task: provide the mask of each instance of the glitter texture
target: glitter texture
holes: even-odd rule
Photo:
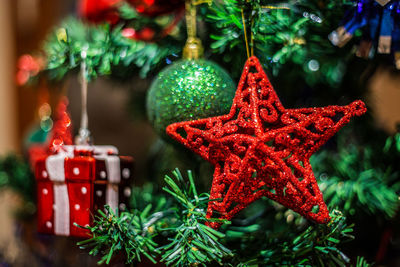
[[[333,106],[318,108],[284,109],[257,58],[251,57],[246,64],[229,114],[221,116],[186,122],[175,123],[167,127],[167,133],[176,140],[203,157],[215,166],[214,178],[209,199],[222,199],[209,202],[207,213],[207,218],[217,218],[230,220],[233,216],[257,199],[265,196],[297,212],[306,218],[318,223],[327,223],[330,219],[328,210],[319,189],[309,161],[310,156],[319,148],[354,116],[359,116],[366,112],[365,104],[361,101],[356,101],[346,106]],[[207,222],[210,227],[218,228],[221,223],[213,222]]]
[[[210,61],[200,59],[198,60],[182,60],[175,62],[159,73],[151,86],[147,96],[147,113],[149,120],[153,125],[157,133],[162,137],[166,137],[165,130],[168,125],[177,122],[197,119],[224,114],[229,111],[235,92],[235,85],[226,71],[216,64]]]

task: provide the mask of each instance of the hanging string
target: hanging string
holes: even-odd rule
[[[186,15],[187,33],[188,39],[191,38],[195,38],[197,33],[196,16],[197,14],[196,9],[191,0],[189,0],[185,2],[186,12],[185,17]]]
[[[247,35],[247,30],[245,20],[244,11],[242,7],[241,11],[243,26],[245,41],[246,47],[247,57],[250,58],[249,45]]]
[[[247,57],[254,56],[254,35],[252,29],[254,25],[254,21],[255,20],[251,19],[250,38],[250,48],[251,50],[249,52],[249,43],[247,35],[246,21],[243,8],[241,10],[242,21],[244,30],[244,34],[246,46]],[[290,8],[284,5],[279,5],[275,6],[271,5],[265,5],[267,6],[262,6],[259,8],[266,9],[277,9],[281,10],[282,9],[289,10]]]
[[[252,18],[251,22],[251,26],[250,30],[251,34],[250,40],[251,46],[251,55],[253,58],[254,54],[254,37],[252,29],[253,29],[254,24],[254,20]]]
[[[79,132],[77,137],[76,138],[76,144],[79,145],[90,145],[91,141],[90,134],[90,132],[88,128],[88,119],[87,104],[87,100],[88,82],[86,76],[87,69],[86,62],[87,52],[87,48],[83,48],[81,52],[81,56],[82,60],[80,72],[81,94],[81,122]]]
[[[81,129],[87,129],[88,127],[88,123],[87,104],[87,90],[88,84],[87,86],[86,71],[86,60],[85,62],[86,56],[86,51],[82,51],[82,57],[83,61],[82,61],[80,74],[81,74],[81,94],[82,100],[81,98],[82,103],[81,124]]]
[[[290,7],[283,5],[275,5],[277,6],[269,5],[265,5],[267,6],[262,6],[259,8],[266,9],[278,9],[278,10],[282,9],[286,10],[290,10]]]
[[[187,32],[188,38],[196,38],[197,32],[197,26],[196,22],[197,18],[197,13],[196,6],[202,4],[206,3],[210,5],[211,5],[212,1],[213,0],[186,0],[185,5],[186,10],[185,17],[186,15]]]

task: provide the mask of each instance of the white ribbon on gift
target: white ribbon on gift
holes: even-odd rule
[[[65,158],[73,156],[73,154],[71,155],[70,151],[60,151],[59,153],[51,156],[47,157],[46,162],[46,169],[48,173],[50,181],[53,181],[54,203],[53,202],[54,212],[54,233],[57,235],[62,235],[69,236],[70,232],[70,212],[68,190],[67,186],[65,183],[65,167],[64,169]]]
[[[107,172],[107,179],[110,183],[107,183],[106,194],[106,204],[114,211],[116,211],[118,204],[119,197],[118,192],[118,186],[115,184],[119,184],[121,180],[120,159],[118,156],[112,155],[106,155],[102,154],[104,155],[94,155],[95,159],[102,160],[104,159]]]
[[[108,176],[107,178],[109,182],[107,185],[106,194],[106,204],[110,206],[115,211],[118,206],[118,187],[114,184],[118,184],[121,180],[120,161],[119,157],[115,155],[119,152],[114,146],[63,146],[64,150],[61,151],[54,155],[47,157],[46,162],[46,169],[50,179],[53,183],[54,193],[54,233],[57,235],[61,235],[70,236],[70,211],[68,189],[65,183],[65,158],[74,156],[74,150],[82,150],[93,151],[96,159],[105,160],[106,169]],[[110,151],[114,155],[109,155]]]

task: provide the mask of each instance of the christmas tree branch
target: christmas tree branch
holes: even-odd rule
[[[112,28],[108,24],[98,25],[89,25],[75,19],[71,18],[64,21],[58,29],[54,31],[46,42],[44,46],[45,57],[47,61],[44,72],[51,80],[59,80],[65,77],[66,73],[77,72],[82,61],[81,52],[83,49],[87,50],[87,56],[85,60],[87,68],[87,78],[91,80],[99,76],[104,76],[113,75],[123,77],[132,76],[131,70],[136,69],[140,70],[140,75],[143,77],[169,55],[179,52],[178,46],[174,45],[171,41],[164,45],[137,40],[128,39],[122,35],[122,28],[119,26]]]
[[[253,35],[254,53],[274,74],[278,74],[285,64],[300,66],[310,61],[307,72],[314,72],[314,80],[307,80],[308,83],[322,82],[337,86],[340,79],[333,74],[339,65],[343,63],[346,57],[338,57],[337,54],[341,52],[348,55],[349,51],[338,51],[331,44],[326,36],[339,22],[337,17],[341,17],[340,12],[343,12],[344,5],[349,5],[349,1],[288,1],[283,5],[274,5],[269,1],[263,1],[259,0],[253,1],[225,0],[220,4],[217,0],[207,14],[207,21],[214,27],[210,29],[212,41],[211,46],[213,52],[223,54],[226,60],[233,61],[238,57],[233,56],[229,59],[229,54],[233,55],[240,54],[245,55],[244,48],[244,36],[243,24],[240,20],[242,8],[244,10],[247,31]],[[320,70],[319,61],[324,62],[324,70]],[[321,9],[321,5],[330,7]],[[233,65],[241,66],[242,62]],[[241,70],[233,70],[238,73]]]
[[[5,156],[0,159],[0,188],[6,187],[13,190],[22,196],[27,203],[23,206],[24,210],[20,210],[22,214],[33,214],[35,211],[34,198],[35,200],[35,180],[32,172],[28,163],[21,158],[13,154],[8,154],[10,155]]]
[[[141,261],[141,254],[154,262],[159,260],[169,266],[208,266],[218,263],[223,263],[229,266],[248,266],[254,264],[272,266],[278,264],[314,266],[347,266],[351,260],[338,248],[344,243],[352,240],[352,225],[346,225],[346,219],[340,212],[335,210],[331,214],[332,220],[326,225],[314,225],[307,226],[304,219],[290,211],[284,212],[295,218],[295,224],[275,219],[274,212],[266,212],[269,207],[262,203],[263,208],[250,220],[246,223],[231,225],[225,224],[220,232],[206,226],[206,208],[209,201],[209,194],[198,194],[191,171],[185,179],[176,168],[172,177],[165,176],[166,185],[163,189],[174,201],[168,201],[168,196],[155,195],[153,189],[149,187],[134,191],[134,199],[144,207],[142,212],[135,208],[132,212],[115,213],[108,208],[106,213],[100,212],[95,221],[94,226],[89,228],[93,234],[93,238],[79,243],[82,248],[90,249],[90,255],[104,254],[99,263],[110,263],[112,256],[119,251],[123,251],[126,256],[127,263]],[[276,233],[264,230],[270,222],[279,229]],[[363,259],[359,259],[356,266],[368,266]]]
[[[294,225],[282,222],[273,218],[267,217],[257,223],[250,226],[242,227],[231,227],[227,229],[228,244],[240,244],[240,249],[234,251],[237,253],[236,260],[241,260],[240,266],[258,265],[265,266],[349,266],[350,260],[340,249],[341,245],[354,239],[352,235],[353,225],[347,225],[346,219],[341,212],[334,210],[331,214],[332,220],[326,225],[311,225],[305,228],[304,223]],[[262,226],[267,221],[274,221],[275,226],[280,225],[277,229],[269,231],[264,230],[266,226]]]
[[[319,177],[319,185],[324,195],[324,197],[329,207],[337,207],[348,215],[353,215],[362,211],[371,214],[383,214],[389,217],[395,216],[398,210],[400,202],[399,200],[400,182],[398,178],[399,173],[394,164],[380,164],[387,159],[396,155],[396,151],[390,147],[394,146],[398,143],[391,141],[396,139],[396,135],[387,139],[385,148],[369,144],[356,146],[354,143],[348,144],[345,143],[345,133],[339,137],[339,149],[337,153],[326,150],[319,153],[312,158],[312,164],[315,168],[316,176]],[[379,156],[375,151],[384,150]],[[398,151],[396,157],[392,161],[398,160]]]
[[[153,205],[149,204],[141,211],[136,209],[131,212],[123,212],[119,215],[107,207],[105,213],[100,211],[94,222],[94,226],[88,228],[93,233],[93,238],[77,243],[84,249],[90,249],[90,255],[104,254],[99,263],[110,263],[112,257],[118,250],[125,253],[127,262],[141,261],[141,254],[155,262],[157,255],[162,254],[161,261],[164,261],[167,265],[180,266],[200,265],[205,266],[212,261],[219,261],[226,257],[232,257],[230,250],[223,246],[219,240],[223,238],[223,234],[204,225],[207,219],[205,209],[209,200],[208,194],[202,194],[198,195],[191,172],[188,172],[188,182],[183,177],[179,171],[175,169],[173,178],[166,175],[165,179],[167,186],[163,189],[175,199],[175,205],[166,201],[164,197],[154,197],[160,203],[154,212],[150,213]],[[154,240],[162,237],[167,239],[166,244],[159,246]]]
[[[218,239],[223,239],[225,235],[205,225],[206,220],[206,208],[209,201],[209,194],[204,194],[198,195],[191,172],[188,172],[189,183],[186,184],[178,168],[173,172],[175,179],[166,176],[165,180],[169,187],[162,188],[167,192],[175,197],[181,207],[181,211],[177,213],[178,223],[172,228],[161,229],[169,234],[174,236],[168,238],[169,243],[159,248],[158,251],[164,256],[160,259],[168,265],[179,266],[199,266],[197,265],[207,266],[206,263],[214,262],[221,262],[224,257],[233,257],[231,251],[222,245]]]
[[[106,213],[99,210],[99,214],[95,220],[95,226],[87,228],[93,233],[93,238],[77,243],[82,248],[90,248],[89,254],[94,256],[100,253],[104,254],[99,262],[109,264],[113,255],[118,251],[122,251],[125,253],[128,264],[136,260],[141,261],[141,255],[143,255],[155,263],[155,249],[157,245],[153,240],[153,236],[148,229],[143,226],[152,220],[153,225],[155,222],[152,217],[147,215],[152,206],[150,205],[142,212],[135,211],[134,213],[123,212],[119,215],[115,213],[108,207],[106,207]]]
[[[348,5],[349,1],[326,0],[322,1],[267,1],[255,0],[251,1],[226,0],[222,1],[213,1],[213,5],[202,5],[199,9],[199,19],[206,22],[203,26],[205,47],[211,47],[210,51],[223,59],[233,76],[238,76],[245,57],[244,33],[241,10],[244,10],[246,26],[255,52],[262,63],[268,65],[274,74],[278,74],[286,63],[298,65],[298,71],[315,72],[312,79],[306,81],[310,83],[320,82],[338,85],[341,79],[337,69],[343,62],[346,57],[339,57],[338,52],[348,56],[350,49],[337,50],[328,40],[327,35],[336,27],[343,12],[344,5]],[[120,7],[119,12],[123,22],[113,28],[109,25],[90,25],[75,19],[67,19],[52,33],[44,45],[44,56],[47,62],[45,68],[41,73],[53,80],[60,80],[69,73],[77,71],[81,61],[80,51],[84,48],[88,50],[87,63],[89,80],[101,76],[110,76],[122,78],[131,77],[132,71],[139,71],[141,77],[145,77],[150,71],[180,56],[186,35],[184,27],[180,24],[176,26],[174,32],[165,36],[157,35],[169,23],[168,19],[156,20],[140,15],[127,3]],[[122,33],[122,28],[129,28],[139,33],[141,29],[154,29],[155,39],[146,40],[139,38],[125,38]],[[308,69],[303,70],[303,64],[311,62]],[[320,70],[319,61],[324,61],[324,68]],[[237,57],[238,53],[244,57]],[[321,5],[327,7],[321,9]]]

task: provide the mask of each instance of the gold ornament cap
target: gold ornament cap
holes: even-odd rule
[[[187,40],[185,45],[183,49],[183,58],[185,59],[192,60],[202,58],[204,53],[204,49],[202,45],[202,43],[200,39],[196,37],[189,37]]]

